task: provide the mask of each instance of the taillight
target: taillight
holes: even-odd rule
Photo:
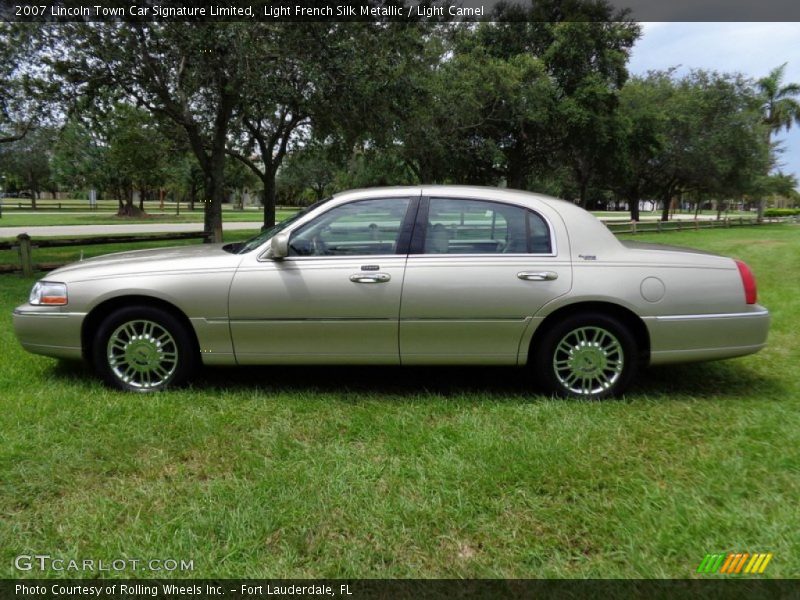
[[[743,261],[735,260],[736,264],[738,268],[742,282],[745,294],[745,299],[747,304],[755,304],[757,299],[757,289],[755,279],[749,267]]]

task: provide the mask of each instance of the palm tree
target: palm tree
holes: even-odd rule
[[[767,136],[768,142],[771,142],[773,134],[783,129],[789,130],[794,123],[800,124],[800,84],[794,83],[782,85],[787,62],[771,70],[769,75],[757,81],[757,86],[763,98],[763,123],[768,127]],[[759,201],[758,212],[758,221],[762,220],[765,206],[765,199]]]

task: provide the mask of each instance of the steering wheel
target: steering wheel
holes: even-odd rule
[[[311,240],[311,244],[312,254],[315,256],[321,256],[327,254],[327,245],[322,239],[320,234],[316,234]]]

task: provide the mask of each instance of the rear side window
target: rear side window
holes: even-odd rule
[[[431,198],[423,250],[425,254],[551,254],[552,248],[549,228],[541,216],[530,210],[518,206],[486,201],[465,199]]]

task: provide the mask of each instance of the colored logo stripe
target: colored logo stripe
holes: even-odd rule
[[[764,572],[773,555],[772,553],[757,553],[753,554],[745,553],[730,553],[728,554],[706,554],[697,569],[697,573],[704,573],[708,574],[712,573],[735,574],[745,573],[746,574],[760,574]]]
[[[763,573],[767,565],[771,559],[773,555],[771,552],[766,554],[758,554],[754,555],[753,559],[746,569],[745,568],[745,573]]]
[[[703,560],[696,571],[699,573],[713,573],[717,571],[725,558],[726,554],[706,554]]]

